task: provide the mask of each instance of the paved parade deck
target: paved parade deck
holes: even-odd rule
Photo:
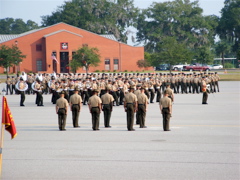
[[[71,114],[70,110],[67,119],[66,131],[58,131],[57,116],[55,112],[55,106],[50,103],[51,95],[44,95],[44,107],[38,107],[34,104],[36,95],[26,95],[25,107],[19,107],[20,95],[8,95],[7,100],[17,127],[18,135],[14,140],[10,140],[10,134],[5,131],[4,138],[2,179],[69,179],[99,179],[114,180],[121,179],[125,180],[144,179],[173,179],[180,180],[191,179],[195,180],[199,179],[203,180],[210,179],[218,180],[229,179],[240,179],[240,82],[220,82],[220,93],[209,94],[208,105],[201,105],[202,94],[176,94],[170,126],[172,131],[166,133],[162,129],[162,117],[157,103],[149,104],[146,120],[147,129],[141,129],[135,124],[136,131],[127,131],[126,124],[126,115],[122,106],[114,107],[111,122],[112,128],[107,129],[103,128],[103,113],[101,113],[100,124],[100,131],[91,131],[91,117],[87,106],[83,106],[80,116],[80,128],[76,129],[72,128]],[[1,84],[1,91],[4,84]]]

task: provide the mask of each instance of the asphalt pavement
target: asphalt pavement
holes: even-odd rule
[[[209,94],[208,105],[201,105],[202,94],[176,94],[173,106],[173,116],[170,123],[171,131],[164,132],[162,126],[162,119],[158,103],[149,104],[146,120],[147,129],[140,129],[138,125],[134,125],[135,131],[127,131],[126,122],[126,115],[122,106],[114,107],[112,114],[111,123],[112,128],[104,128],[103,113],[101,113],[100,124],[100,131],[91,131],[91,116],[87,106],[83,106],[79,119],[80,128],[73,128],[70,110],[67,119],[66,131],[59,131],[55,107],[50,101],[52,95],[44,95],[44,107],[36,107],[35,102],[35,95],[26,95],[25,107],[19,107],[20,95],[6,95],[16,125],[18,134],[12,141],[9,133],[5,130],[4,137],[2,179],[19,179],[23,180],[42,179],[66,179],[127,180],[159,179],[174,180],[223,180],[227,179],[240,180],[240,82],[235,82],[220,82],[220,93]],[[4,84],[0,84],[1,91]]]

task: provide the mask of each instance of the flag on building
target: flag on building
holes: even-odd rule
[[[52,53],[51,59],[54,60],[59,64],[59,63],[55,55],[53,54]]]
[[[12,139],[16,137],[17,135],[17,133],[14,121],[10,110],[8,105],[7,100],[5,96],[3,96],[2,103],[2,124],[5,125],[5,130],[6,130],[11,134],[12,138]]]

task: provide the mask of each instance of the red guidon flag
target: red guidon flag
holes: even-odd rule
[[[2,103],[2,124],[5,125],[5,129],[11,134],[12,138],[12,139],[16,137],[17,135],[17,133],[14,121],[10,110],[8,106],[7,100],[5,96],[3,96]]]

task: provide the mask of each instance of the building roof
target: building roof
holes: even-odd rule
[[[99,35],[101,36],[115,41],[118,41],[114,35],[112,34],[106,34],[104,35]]]
[[[13,39],[19,37],[19,35],[17,34],[0,34],[0,43]]]
[[[82,35],[74,33],[70,31],[64,29],[60,29],[62,30],[56,31],[54,32],[43,36],[45,37],[52,36],[52,35],[62,32],[67,32],[73,34],[77,36],[84,37]]]
[[[66,25],[74,27],[88,32],[91,33],[98,35],[104,38],[105,38],[118,42],[118,40],[117,39],[113,34],[102,34],[102,35],[91,32],[74,26],[68,24],[63,22],[61,22],[50,26],[37,29],[32,30],[19,34],[0,34],[0,43],[6,42],[7,41],[12,40],[16,38],[24,36],[29,34],[34,33],[38,31],[40,31],[44,29],[48,28],[52,26],[54,26],[58,24],[66,24]],[[52,35],[56,33],[59,33],[60,31],[64,31],[64,29],[63,29],[56,31],[52,33],[48,34],[43,37],[46,37]],[[78,34],[65,30],[67,32],[80,36],[82,35]],[[125,44],[129,46],[131,46],[133,45],[129,45],[125,43],[122,44]],[[121,43],[123,42],[119,42],[120,43]]]
[[[41,28],[32,30],[19,34],[0,34],[0,43],[2,43],[13,39],[27,35],[44,29],[49,27],[43,27],[45,28]],[[82,37],[82,35],[71,32],[64,29],[63,29],[56,31],[52,33],[46,35],[43,37],[47,37],[63,31],[71,33]],[[99,35],[99,36],[112,40],[117,41],[116,37],[112,34],[105,34],[103,35]],[[93,32],[87,31],[91,33]],[[64,24],[66,24],[65,22]],[[54,26],[53,24],[52,26]],[[76,28],[78,28],[77,26]],[[80,27],[79,29],[81,29]]]

